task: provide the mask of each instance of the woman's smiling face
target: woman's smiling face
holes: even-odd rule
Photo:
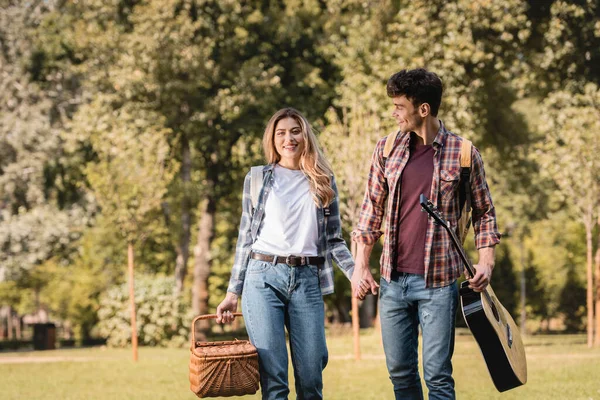
[[[289,117],[279,120],[275,126],[274,139],[275,148],[281,158],[279,162],[283,167],[298,169],[300,158],[305,146],[305,141],[301,126],[294,118]]]

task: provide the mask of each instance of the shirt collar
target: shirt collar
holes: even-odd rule
[[[437,147],[443,147],[445,143],[446,139],[448,135],[448,132],[443,123],[441,120],[438,120],[440,125],[439,129],[434,140],[433,145]]]

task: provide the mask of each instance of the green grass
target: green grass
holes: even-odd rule
[[[144,399],[194,399],[187,382],[189,350],[183,349],[140,348],[138,364],[131,362],[131,351],[124,349],[97,348],[31,352],[0,353],[0,398],[4,400],[15,399]],[[500,394],[494,388],[478,348],[470,335],[457,335],[454,365],[457,394],[458,399],[579,399],[583,400],[600,399],[600,349],[587,349],[584,336],[535,336],[525,338],[528,366],[529,381],[525,386]],[[324,373],[325,399],[393,399],[392,388],[387,373],[379,338],[374,330],[365,330],[361,335],[362,361],[355,361],[352,356],[352,337],[348,335],[328,335],[330,361]],[[260,398],[256,395],[245,398]],[[295,398],[292,387],[291,398]]]

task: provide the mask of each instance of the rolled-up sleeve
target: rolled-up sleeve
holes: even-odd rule
[[[349,279],[351,278],[354,267],[354,261],[346,243],[342,235],[342,229],[339,208],[339,199],[337,186],[334,178],[332,176],[332,183],[331,185],[335,193],[335,197],[333,201],[329,206],[330,215],[327,221],[327,233],[328,249],[330,249],[332,257],[338,266]]]
[[[385,169],[385,161],[383,158],[383,150],[385,143],[385,138],[379,141],[376,146],[372,157],[370,169],[363,202],[361,208],[358,225],[352,233],[352,237],[355,242],[369,244],[375,243],[382,235],[381,227],[383,219],[388,192],[388,187],[384,173]]]
[[[500,234],[498,230],[494,206],[488,185],[486,180],[484,166],[482,158],[478,150],[473,146],[473,160],[471,178],[472,204],[472,219],[475,235],[475,245],[477,249],[494,246],[500,242]]]
[[[228,288],[227,291],[240,295],[242,292],[245,275],[253,242],[251,233],[252,217],[252,202],[250,192],[251,180],[249,172],[245,178],[244,183],[242,205],[242,214],[239,229],[238,237],[234,262]]]

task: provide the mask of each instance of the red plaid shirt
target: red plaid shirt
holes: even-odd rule
[[[380,262],[381,266],[381,276],[389,282],[397,259],[396,248],[399,226],[401,186],[401,174],[409,158],[409,134],[399,134],[396,139],[393,149],[386,161],[383,156],[383,151],[387,137],[382,138],[377,144],[372,159],[366,191],[357,228],[352,233],[354,241],[369,244],[375,243],[383,233],[380,229],[385,215],[385,228],[384,247]],[[440,128],[434,140],[434,169],[431,190],[427,197],[435,204],[449,224],[455,227],[459,218],[458,185],[461,171],[460,158],[462,138],[448,131],[440,120]],[[428,287],[442,287],[454,282],[462,273],[464,267],[448,233],[441,226],[433,224],[433,219],[429,218],[426,236],[424,256],[425,281]],[[479,151],[473,146],[472,151],[472,166],[470,180],[473,224],[475,235],[475,244],[477,249],[497,245],[500,240],[493,203],[485,177],[483,162]]]

